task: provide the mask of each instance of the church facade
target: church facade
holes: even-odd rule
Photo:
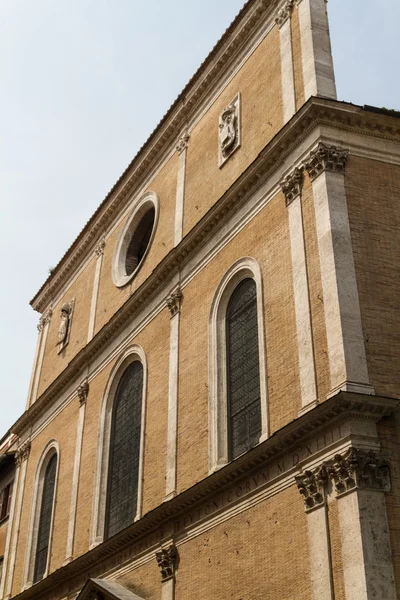
[[[246,600],[395,600],[400,598],[400,371],[399,277],[400,181],[400,120],[397,112],[337,102],[325,0],[249,0],[32,300],[32,306],[40,314],[37,345],[26,409],[11,429],[15,471],[0,587],[0,599],[37,600],[188,600],[192,598]]]

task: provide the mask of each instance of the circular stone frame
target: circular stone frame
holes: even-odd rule
[[[159,199],[157,194],[153,191],[149,191],[140,197],[126,223],[120,235],[114,251],[112,265],[112,279],[115,286],[122,287],[128,284],[137,274],[144,262],[152,244],[158,223],[159,211]],[[135,234],[138,227],[146,213],[153,208],[155,212],[151,235],[145,251],[140,261],[131,274],[127,275],[126,270],[126,257],[130,243]]]

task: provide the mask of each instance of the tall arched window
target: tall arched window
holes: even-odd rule
[[[261,420],[259,345],[258,339],[257,300],[256,284],[253,279],[248,278],[243,280],[238,284],[229,301],[226,318],[227,398],[228,438],[229,458],[233,459],[256,445],[259,441],[262,427]]]
[[[143,384],[143,367],[141,362],[135,360],[126,369],[118,385],[112,410],[111,433],[109,457],[105,527],[105,539],[108,539],[133,523],[137,513],[141,432]]]
[[[209,472],[213,472],[269,437],[268,415],[268,401],[263,291],[261,268],[256,260],[250,256],[239,260],[228,269],[217,288],[212,304],[210,316],[209,359]]]
[[[49,460],[44,477],[39,521],[35,559],[34,577],[33,580],[34,583],[42,579],[47,569],[51,527],[53,509],[55,492],[55,485],[57,469],[57,455],[55,452]]]

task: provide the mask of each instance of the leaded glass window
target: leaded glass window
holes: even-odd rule
[[[39,522],[36,551],[34,575],[33,581],[36,582],[42,579],[46,571],[48,556],[50,537],[50,532],[53,508],[57,465],[57,455],[55,452],[50,459],[46,469],[44,478],[41,504]]]
[[[227,370],[227,381],[228,435],[229,458],[233,459],[250,449],[258,443],[261,433],[260,375],[256,283],[253,279],[247,278],[240,282],[234,291],[229,301],[226,318]]]
[[[143,365],[138,361],[134,361],[125,371],[118,386],[113,407],[109,461],[105,531],[105,538],[108,539],[133,523],[136,515],[137,505],[139,467],[140,453],[141,423],[143,384]]]

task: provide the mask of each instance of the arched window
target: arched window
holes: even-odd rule
[[[59,445],[56,440],[51,440],[44,449],[37,467],[33,488],[32,510],[29,525],[24,574],[24,589],[46,577],[48,573],[51,553],[52,532],[56,500],[60,453]]]
[[[139,471],[141,440],[142,406],[143,386],[143,367],[141,362],[135,360],[127,367],[118,384],[112,411],[107,490],[107,494],[104,538],[108,539],[133,523],[137,514]]]
[[[49,549],[51,525],[55,492],[55,485],[57,469],[57,455],[55,452],[49,460],[44,477],[41,504],[35,558],[35,563],[33,584],[42,579],[47,569]]]
[[[259,442],[261,430],[260,374],[257,311],[257,298],[256,285],[253,279],[248,278],[243,280],[238,284],[229,301],[226,318],[227,396],[228,437],[229,459],[233,459],[250,449]]]
[[[214,472],[254,446],[268,438],[268,419],[265,333],[262,278],[260,266],[254,258],[245,257],[231,266],[222,279],[218,287],[212,304],[210,317],[209,376],[209,462],[210,472]]]

